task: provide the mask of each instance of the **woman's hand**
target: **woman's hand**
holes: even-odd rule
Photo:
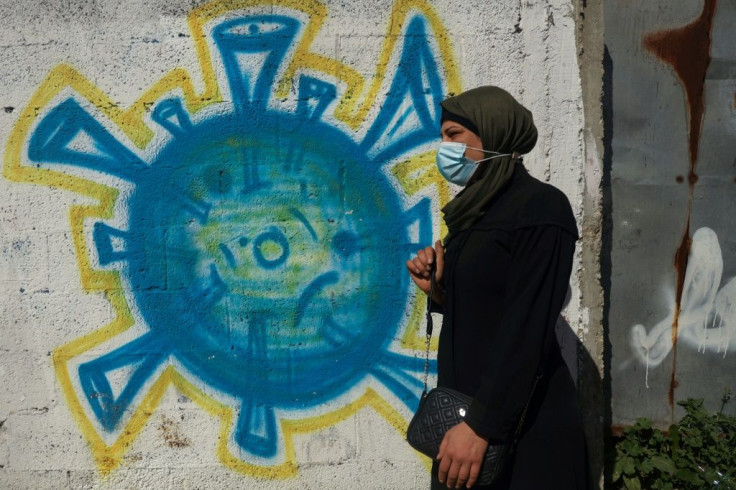
[[[465,422],[461,422],[447,431],[440,446],[437,458],[440,462],[438,474],[438,480],[449,488],[472,487],[476,482],[488,444],[487,440],[477,435]]]
[[[414,282],[425,294],[429,294],[430,288],[430,281],[432,266],[436,264],[435,280],[436,280],[433,300],[442,305],[444,300],[444,295],[442,291],[441,282],[443,276],[444,260],[444,250],[440,240],[435,241],[435,248],[428,246],[423,249],[418,251],[416,256],[412,260],[407,260],[406,265],[411,278]]]

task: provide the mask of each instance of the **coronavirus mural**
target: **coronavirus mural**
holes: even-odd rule
[[[291,435],[334,424],[365,406],[373,407],[400,431],[405,425],[406,407],[414,409],[421,391],[423,363],[419,321],[422,302],[404,271],[404,261],[443,232],[435,216],[450,192],[434,170],[431,147],[439,128],[438,102],[460,89],[449,41],[434,11],[422,1],[396,2],[373,80],[367,80],[348,66],[310,50],[310,45],[329,12],[318,2],[212,2],[191,12],[189,19],[205,89],[197,92],[186,69],[174,69],[125,110],[120,108],[73,67],[62,65],[53,69],[21,115],[5,150],[4,177],[68,190],[93,199],[70,210],[70,228],[74,237],[82,285],[86,291],[105,295],[112,305],[115,320],[58,348],[52,358],[67,402],[103,473],[115,469],[170,385],[220,420],[219,457],[229,467],[252,475],[291,476],[298,470]]]

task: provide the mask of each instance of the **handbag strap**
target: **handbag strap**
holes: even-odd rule
[[[433,319],[431,313],[431,306],[436,279],[435,276],[435,268],[433,263],[430,278],[430,290],[427,298],[426,315],[426,342],[425,357],[423,381],[424,385],[423,395],[427,394],[428,388],[429,351],[430,349],[431,336],[433,331]]]
[[[529,408],[538,383],[542,376],[542,374],[538,374],[535,379],[528,399],[522,411],[511,442],[512,447],[514,446],[519,437],[524,424],[525,418]]]

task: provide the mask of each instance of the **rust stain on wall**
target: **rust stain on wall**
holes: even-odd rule
[[[711,31],[717,0],[706,0],[701,15],[694,21],[684,27],[656,32],[648,35],[644,39],[644,47],[650,51],[663,61],[671,66],[682,83],[686,93],[689,119],[689,140],[690,170],[689,181],[697,180],[697,176],[694,171],[696,164],[704,110],[704,81],[710,61]]]
[[[673,322],[672,327],[673,363],[670,378],[670,383],[668,395],[668,401],[672,410],[674,410],[674,393],[678,383],[676,379],[676,366],[677,344],[679,325],[679,320],[682,294],[683,294],[685,276],[687,268],[689,254],[692,242],[690,234],[690,219],[689,215],[690,209],[688,206],[688,220],[686,226],[680,245],[675,254],[674,263],[677,276],[676,302]]]
[[[689,186],[686,227],[680,244],[675,254],[674,261],[677,284],[676,305],[672,328],[673,357],[668,398],[673,419],[674,417],[674,394],[678,383],[676,377],[678,325],[681,302],[691,243],[690,230],[690,219],[694,186],[698,179],[696,171],[699,146],[705,107],[705,79],[710,60],[711,33],[717,0],[705,0],[700,16],[686,26],[652,33],[644,37],[644,47],[673,68],[685,90],[688,113],[689,172],[687,178]]]

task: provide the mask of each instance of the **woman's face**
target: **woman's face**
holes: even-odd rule
[[[444,142],[456,142],[465,143],[468,147],[465,152],[465,156],[475,161],[485,158],[484,153],[476,149],[483,149],[482,143],[479,136],[462,125],[454,121],[446,120],[441,127],[441,140]]]

